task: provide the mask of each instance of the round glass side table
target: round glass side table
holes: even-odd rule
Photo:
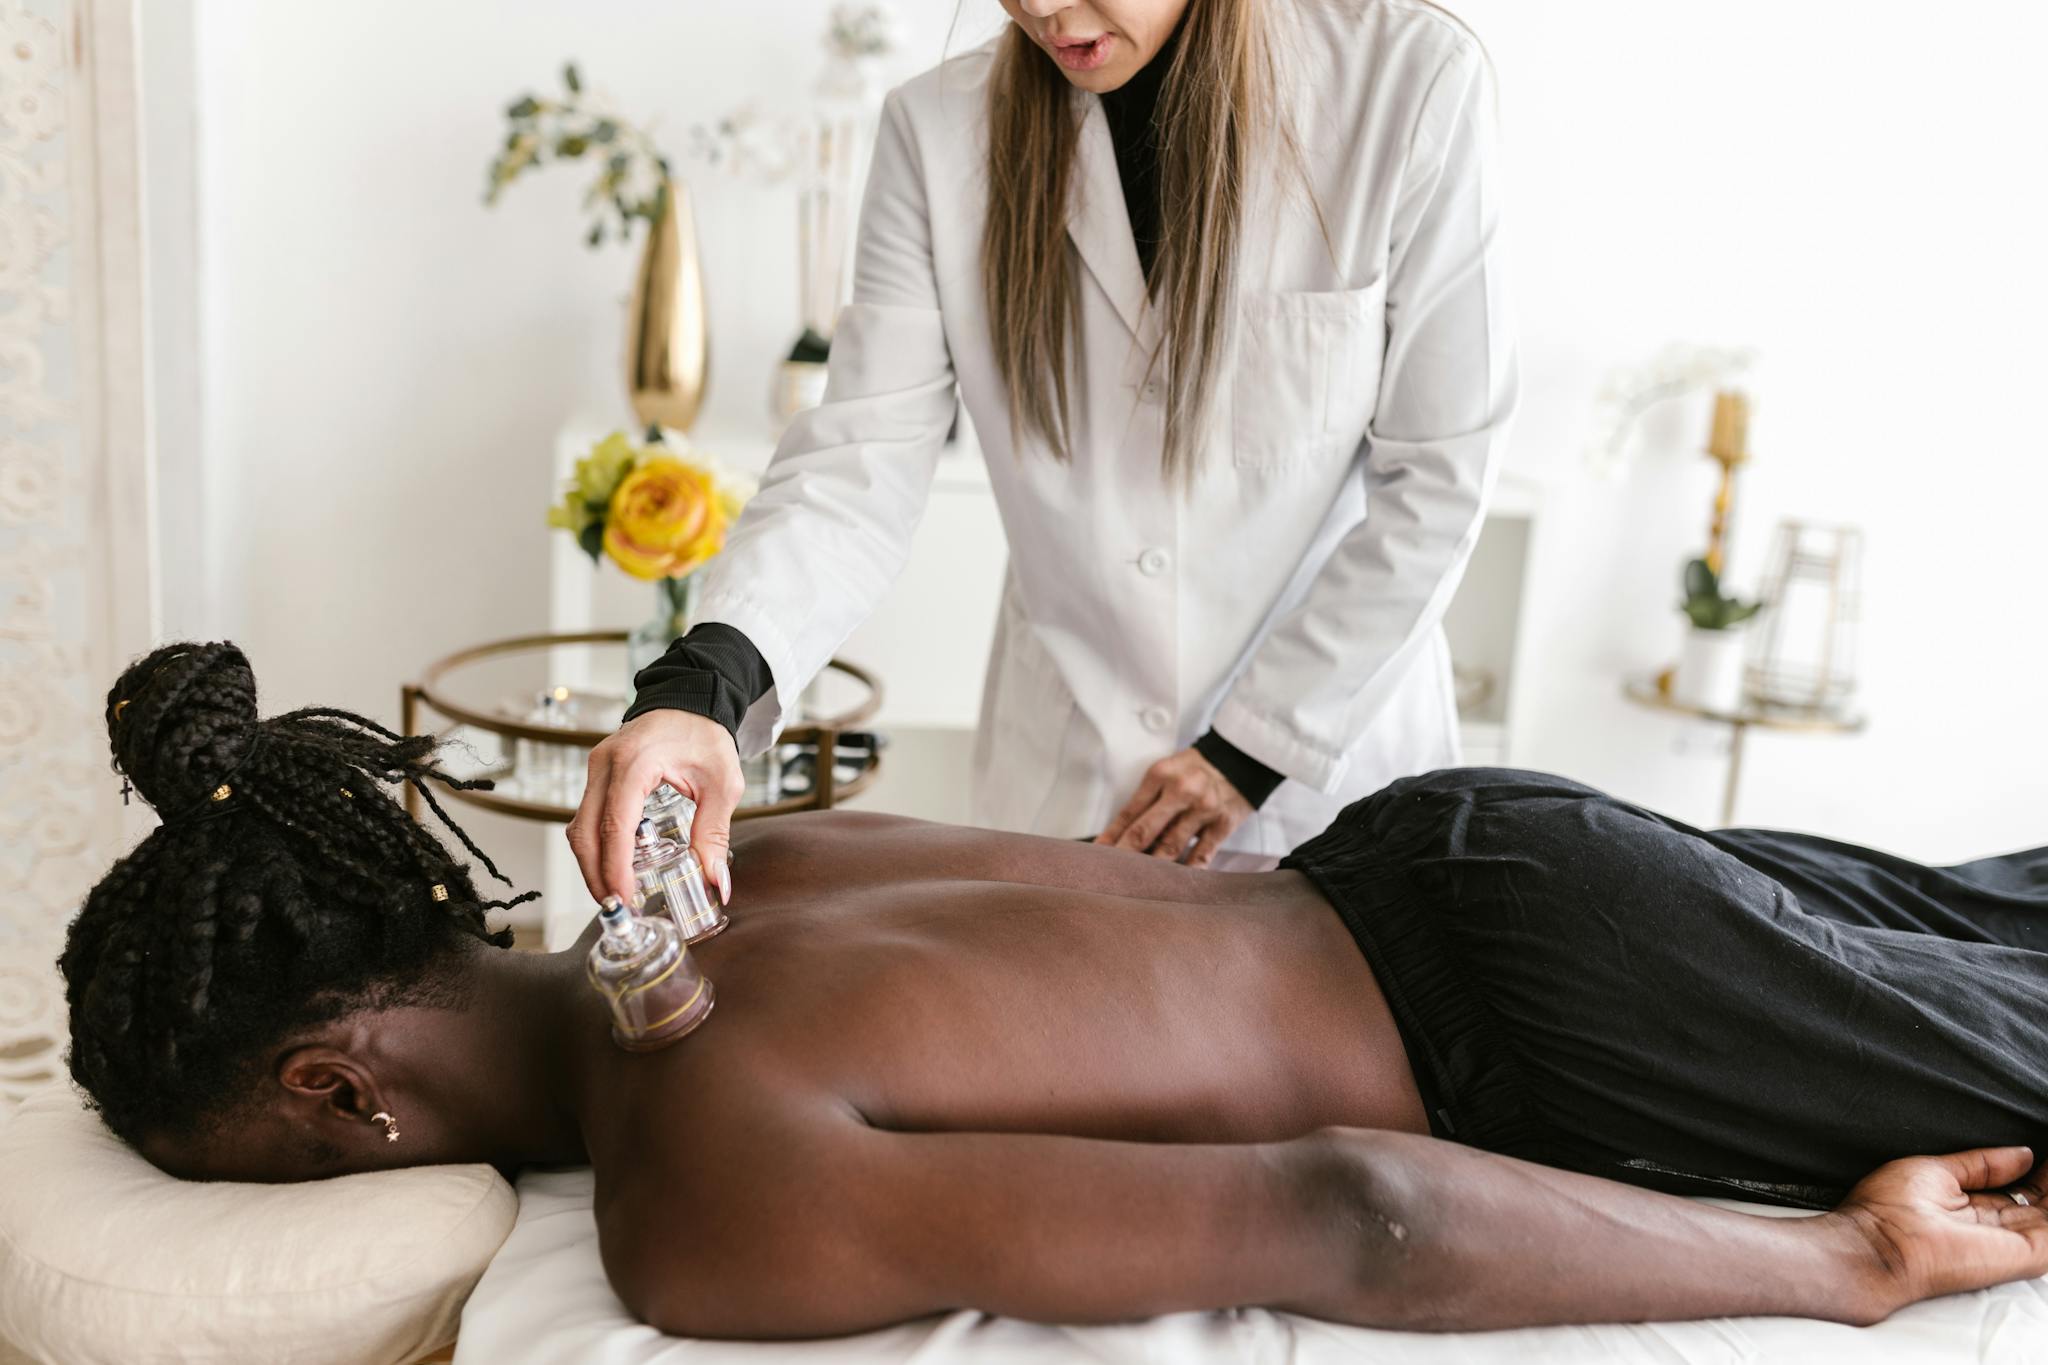
[[[627,631],[529,635],[479,644],[439,658],[401,688],[401,729],[407,736],[432,732],[448,742],[442,765],[457,778],[492,778],[493,790],[443,789],[444,797],[516,818],[567,824],[582,799],[587,752],[615,731],[627,703],[624,693],[581,684],[586,677],[624,678]],[[830,807],[872,785],[881,768],[880,738],[862,729],[881,706],[882,687],[872,673],[836,659],[804,695],[799,722],[786,727],[776,744],[771,788],[751,780],[748,795],[733,817],[738,820]],[[418,793],[408,786],[405,796],[408,811],[418,817]]]

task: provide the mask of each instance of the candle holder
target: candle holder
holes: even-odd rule
[[[1730,524],[1736,470],[1749,459],[1748,430],[1750,407],[1747,395],[1738,390],[1727,389],[1716,393],[1712,426],[1706,453],[1720,465],[1720,476],[1711,516],[1708,546],[1703,558],[1716,576],[1723,572],[1727,537]]]

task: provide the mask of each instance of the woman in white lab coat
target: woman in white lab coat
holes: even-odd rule
[[[968,818],[980,825],[1102,840],[1201,864],[1223,848],[1279,855],[1322,829],[1342,805],[1400,776],[1458,761],[1450,664],[1440,626],[1480,527],[1516,385],[1500,279],[1489,66],[1479,42],[1452,17],[1421,0],[1001,0],[1014,22],[1000,39],[905,84],[886,101],[860,224],[853,293],[835,332],[825,401],[791,424],[756,496],[709,570],[693,630],[643,673],[626,724],[591,756],[589,790],[568,834],[593,894],[629,891],[630,833],[644,795],[664,778],[700,801],[694,844],[728,897],[726,833],[741,789],[738,758],[767,747],[807,684],[886,591],[908,550],[959,395],[978,432],[1012,553],[984,695]]]

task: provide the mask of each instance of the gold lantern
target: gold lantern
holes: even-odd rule
[[[1856,687],[1856,638],[1860,615],[1861,533],[1856,528],[1785,520],[1775,533],[1763,592],[1764,612],[1752,634],[1745,666],[1746,691],[1753,700],[1764,705],[1815,714],[1835,714],[1845,711]]]

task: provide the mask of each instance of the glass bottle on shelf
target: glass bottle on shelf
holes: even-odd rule
[[[524,793],[532,800],[546,802],[566,799],[569,784],[576,775],[581,756],[574,746],[521,738],[516,745],[514,775]],[[525,723],[539,728],[569,730],[576,728],[576,710],[569,687],[557,686],[537,693],[534,708],[525,715]]]

